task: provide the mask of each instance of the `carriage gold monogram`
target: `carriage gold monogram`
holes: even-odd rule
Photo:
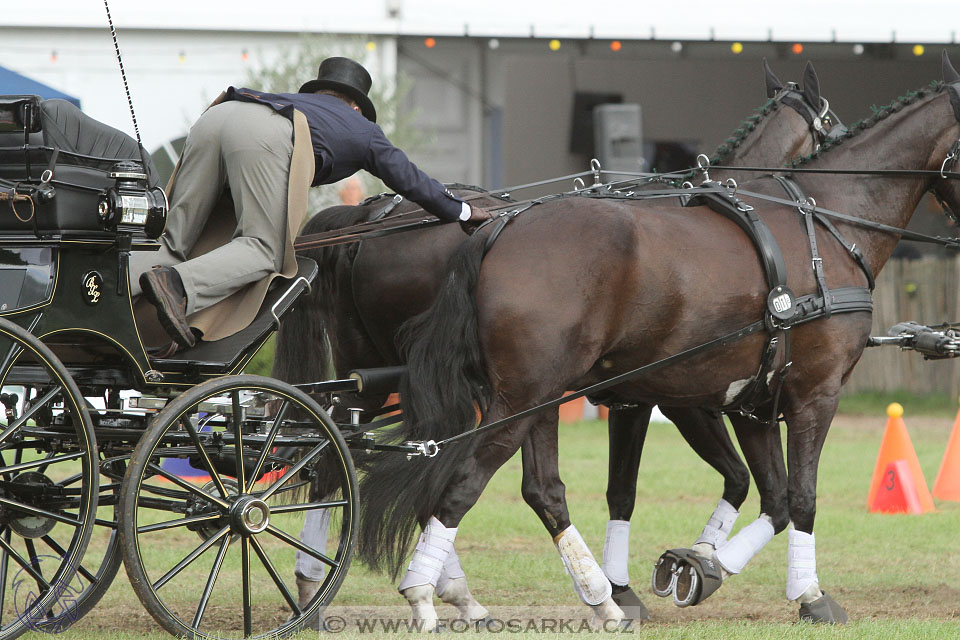
[[[97,271],[88,272],[83,278],[84,298],[86,303],[91,306],[99,303],[102,294],[103,278]]]

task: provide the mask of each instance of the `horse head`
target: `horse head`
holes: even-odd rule
[[[957,133],[940,166],[940,177],[935,180],[931,188],[932,193],[947,212],[954,224],[960,226],[960,179],[955,174],[960,167],[960,133]],[[948,93],[954,118],[960,127],[960,73],[956,72],[945,50],[942,53],[942,71],[944,86],[944,91]]]
[[[755,115],[750,117],[739,130],[718,149],[717,158],[711,160],[715,164],[750,165],[768,167],[780,166],[789,159],[811,153],[830,137],[841,133],[844,129],[836,115],[830,110],[828,101],[821,96],[819,81],[813,65],[808,62],[805,68],[802,86],[792,82],[784,84],[775,76],[764,58],[762,65],[768,101]],[[737,150],[724,162],[724,152],[729,153],[732,148]],[[783,105],[790,109],[781,109]]]

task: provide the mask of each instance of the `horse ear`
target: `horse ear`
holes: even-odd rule
[[[805,98],[810,106],[819,111],[821,105],[821,101],[818,77],[811,62],[808,61],[805,67],[803,78],[803,91]]]
[[[942,71],[944,82],[949,84],[960,81],[960,76],[951,63],[946,50],[942,50]]]
[[[765,58],[763,58],[762,65],[765,77],[766,90],[768,99],[774,97],[783,87],[783,85],[772,72]]]

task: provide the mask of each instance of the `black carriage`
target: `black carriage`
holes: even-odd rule
[[[233,336],[166,357],[152,355],[143,319],[130,298],[127,261],[131,252],[157,250],[167,204],[149,163],[141,160],[138,145],[126,135],[90,119],[68,103],[29,96],[5,96],[0,99],[0,371],[4,415],[0,435],[0,638],[11,638],[28,629],[54,631],[70,625],[97,604],[124,560],[134,590],[151,614],[172,634],[202,637],[282,636],[311,622],[335,594],[349,565],[357,521],[356,476],[344,436],[310,393],[355,389],[355,381],[324,382],[305,390],[273,379],[239,374],[317,274],[315,262],[301,258],[297,277],[274,285],[253,324]],[[299,540],[306,511],[325,508],[335,515],[334,537],[324,549]],[[316,594],[298,594],[294,574],[299,556],[326,566],[325,578]],[[201,476],[185,480],[184,467]]]

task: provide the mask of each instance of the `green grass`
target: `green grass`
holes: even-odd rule
[[[958,407],[957,396],[943,393],[915,394],[905,391],[894,391],[892,392],[862,392],[841,397],[839,407],[840,413],[858,415],[876,415],[878,408],[884,408],[894,401],[904,405],[907,416],[918,415],[948,417],[952,418],[957,415]]]
[[[814,638],[871,639],[960,637],[960,590],[955,579],[960,572],[960,504],[937,502],[938,512],[919,516],[870,515],[864,506],[885,421],[884,402],[866,411],[872,418],[838,416],[831,430],[821,460],[818,491],[817,546],[821,586],[846,608],[853,622],[842,628],[814,627],[796,622],[797,607],[785,600],[786,535],[777,536],[741,574],[730,579],[719,592],[698,607],[679,609],[649,592],[649,573],[656,558],[666,548],[692,544],[721,494],[722,479],[693,453],[670,424],[651,425],[639,479],[637,506],[632,523],[630,573],[633,585],[657,621],[634,631],[638,637],[698,639],[733,638]],[[492,479],[482,498],[461,524],[456,544],[474,594],[497,617],[584,617],[590,612],[577,600],[550,538],[520,496],[520,461],[515,457]],[[602,550],[607,512],[605,500],[607,441],[606,426],[598,421],[560,426],[561,466],[572,520],[599,559]],[[69,637],[90,640],[166,637],[143,610],[121,572],[103,604],[69,631]],[[386,616],[405,617],[406,605],[389,580],[355,563],[328,613],[345,617],[349,627],[338,637],[373,637],[351,629],[350,620],[371,609]],[[921,418],[911,398],[905,418],[928,483],[933,485],[954,416]],[[754,520],[760,505],[753,487],[737,527]],[[454,615],[451,607],[437,606],[441,617]]]

